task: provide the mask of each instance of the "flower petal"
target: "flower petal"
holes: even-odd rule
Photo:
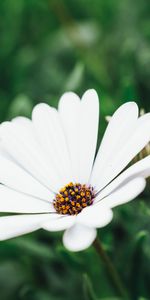
[[[92,228],[89,228],[83,225],[77,224],[66,230],[63,236],[63,241],[64,245],[68,250],[73,251],[81,251],[87,248],[92,244],[96,237],[96,229]]]
[[[79,125],[80,115],[79,117],[80,111],[80,100],[78,96],[74,93],[70,92],[64,94],[61,98],[59,103],[59,107],[58,107],[62,123],[69,151],[69,153],[71,161],[71,165],[73,177],[73,181],[77,182],[79,177],[79,154],[80,148],[78,144],[79,140]]]
[[[147,178],[149,175],[150,177],[150,155],[148,156],[131,166],[122,173],[115,179],[110,183],[100,192],[99,193],[97,198],[100,200],[101,199],[105,197],[111,193],[117,188],[117,190],[119,186],[122,185],[126,184],[127,182],[135,178],[136,177],[142,177]]]
[[[97,140],[98,129],[99,113],[99,101],[97,93],[93,90],[89,90],[84,93],[84,94],[81,100],[80,122],[79,135],[79,147],[80,151],[79,156],[79,168],[80,168],[78,181],[83,184],[89,181],[89,179],[91,172],[96,150]]]
[[[42,223],[42,228],[49,231],[59,231],[64,230],[71,227],[74,223],[76,219],[76,216],[58,216],[58,218],[54,219],[48,221],[43,224]]]
[[[96,149],[97,139],[98,126],[99,112],[99,102],[97,94],[94,90],[88,90],[83,96],[80,102],[79,97],[75,94],[70,92],[63,95],[60,100],[59,107],[59,111],[67,141],[71,160],[74,181],[82,183],[88,182],[91,172]]]
[[[112,162],[117,155],[122,149],[126,143],[129,137],[130,137],[138,117],[138,109],[137,105],[133,102],[129,102],[122,105],[114,114],[111,118],[106,130],[100,146],[99,149],[95,162],[92,173],[91,182],[92,185],[95,185],[99,187],[103,185],[103,175],[106,171],[109,166],[111,166]]]
[[[83,210],[82,211],[77,217],[77,222],[84,225],[89,226],[87,227],[101,228],[105,226],[109,223],[110,223],[113,217],[113,213],[111,209],[107,208],[100,207],[100,209],[98,205],[93,205],[88,207]]]
[[[137,154],[144,148],[149,141],[150,139],[150,114],[145,114],[144,116],[140,117],[136,123],[135,127],[133,131],[128,139],[124,145],[120,150],[121,151],[117,152],[111,162],[109,162],[103,173],[103,177],[102,184],[96,186],[97,190],[101,189],[120,173],[126,166],[135,156]]]
[[[0,241],[12,238],[32,232],[41,228],[41,223],[51,218],[51,215],[47,214],[39,214],[35,215],[20,215],[14,216],[0,217]]]
[[[63,130],[61,124],[59,116],[57,110],[47,105],[48,104],[41,103],[36,106],[33,111],[32,116],[33,123],[34,127],[42,148],[47,158],[48,165],[51,169],[51,164],[56,169],[61,179],[60,186],[63,186],[71,180],[71,162],[70,162],[68,150]]]
[[[2,146],[6,151],[13,158],[16,163],[20,165],[30,174],[40,182],[47,187],[56,193],[60,187],[60,185],[56,171],[52,167],[48,169],[48,164],[44,154],[36,138],[33,126],[31,121],[27,119],[27,122],[20,123],[12,121],[13,122],[5,122],[1,124],[0,129],[0,134]]]
[[[19,192],[17,192],[9,188],[2,185],[0,185],[0,212],[5,212],[24,213],[33,213],[56,212],[53,206],[53,204],[47,201],[38,199],[30,196],[25,195]]]
[[[5,185],[13,189],[23,193],[26,194],[39,198],[46,200],[50,202],[54,199],[54,193],[53,193],[45,187],[22,168],[16,164],[12,161],[3,157],[3,154],[0,154],[0,182]]]
[[[119,205],[126,203],[132,200],[138,196],[144,189],[146,184],[146,182],[144,178],[138,177],[139,178],[135,178],[115,191],[114,192],[103,199],[99,201],[98,202],[99,197],[98,199],[99,196],[97,196],[97,203],[99,203],[94,205],[100,208],[101,207],[107,207],[112,208]]]

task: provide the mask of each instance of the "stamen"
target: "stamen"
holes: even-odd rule
[[[57,213],[65,215],[65,214],[72,215],[76,215],[81,212],[84,208],[93,204],[93,201],[95,197],[95,192],[93,187],[76,183],[74,184],[71,182],[68,184],[60,190],[53,202],[54,207],[57,212]]]

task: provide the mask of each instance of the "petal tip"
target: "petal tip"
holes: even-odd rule
[[[93,97],[99,99],[98,95],[95,89],[88,89],[88,91],[87,89],[83,95],[84,99],[86,97],[90,98],[88,97]]]
[[[86,249],[91,246],[95,239],[97,234],[97,232],[95,228],[89,228],[86,226],[85,226],[77,224],[66,230],[63,236],[63,243],[66,248],[70,251],[75,252],[82,251]]]

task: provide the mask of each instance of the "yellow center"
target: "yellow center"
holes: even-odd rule
[[[57,195],[56,193],[56,196],[53,202],[54,207],[57,212],[57,213],[62,214],[76,215],[82,211],[82,209],[92,204],[95,196],[95,193],[93,187],[76,183],[74,184],[71,182],[61,189]]]

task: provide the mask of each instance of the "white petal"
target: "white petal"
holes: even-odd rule
[[[46,156],[48,157],[49,167],[50,169],[53,166],[57,171],[59,176],[61,179],[60,186],[62,186],[69,182],[70,179],[71,181],[71,164],[64,134],[61,124],[60,120],[59,115],[56,109],[52,108],[46,104],[42,103],[41,103],[34,108],[32,115],[33,124],[35,128],[36,132],[42,148]]]
[[[51,212],[55,212],[55,210],[52,203],[48,202],[49,201],[42,200],[25,195],[21,193],[17,192],[2,185],[0,185],[0,212],[5,212],[24,213],[38,213]]]
[[[12,122],[18,124],[20,126],[24,126],[28,127],[30,133],[31,130],[32,132],[31,127],[31,122],[32,124],[31,120],[26,117],[19,116],[14,118],[13,117]]]
[[[63,241],[64,245],[68,250],[73,251],[81,251],[87,248],[92,244],[96,237],[96,229],[92,228],[89,228],[83,225],[77,224],[66,230],[63,236]]]
[[[73,177],[73,181],[77,182],[79,177],[79,157],[80,147],[78,143],[79,141],[79,130],[80,110],[80,99],[75,93],[69,92],[63,95],[60,100],[59,105],[59,111],[63,127],[65,134],[70,156],[71,161],[71,165]]]
[[[99,193],[97,198],[100,199],[104,198],[121,185],[123,185],[127,183],[127,182],[136,177],[141,177],[148,178],[146,177],[150,176],[150,155],[140,161],[131,166],[126,170],[122,173],[107,186]]]
[[[130,102],[121,106],[114,114],[111,118],[106,130],[100,146],[99,149],[95,162],[92,173],[91,182],[92,185],[96,185],[100,188],[103,184],[104,180],[103,176],[107,169],[111,165],[115,158],[122,149],[131,135],[131,131],[132,132],[138,117],[138,109],[136,104],[132,102]]]
[[[94,205],[100,208],[101,206],[103,207],[107,207],[112,208],[119,205],[126,203],[132,200],[138,196],[144,189],[146,184],[146,182],[144,178],[138,177],[139,178],[134,178],[134,179],[130,181],[122,187],[121,187],[115,191],[111,194],[106,197],[102,200],[99,201],[98,204],[96,204]],[[99,199],[98,195],[97,197],[97,201]]]
[[[65,217],[61,216],[61,217],[59,216],[58,218],[54,219],[51,220],[43,224],[42,223],[42,228],[49,231],[59,231],[64,230],[71,227],[75,223],[76,217],[77,216],[63,216]]]
[[[27,233],[32,232],[41,228],[41,223],[45,221],[50,218],[51,218],[51,215],[47,214],[42,214],[44,215],[38,214],[40,215],[20,215],[14,216],[0,217],[0,239],[1,241],[4,240],[19,236]]]
[[[150,139],[150,114],[145,114],[145,115],[139,118],[133,131],[123,147],[116,154],[116,156],[114,153],[114,158],[112,158],[112,160],[103,172],[103,184],[101,185],[97,185],[97,190],[101,189],[103,187],[107,184],[123,170],[126,166],[135,156],[137,154],[144,148],[149,141]]]
[[[81,101],[80,122],[79,135],[80,139],[78,145],[80,150],[79,157],[79,166],[80,170],[79,175],[79,182],[84,184],[85,183],[89,181],[89,179],[91,172],[96,150],[97,140],[98,129],[99,113],[99,102],[97,93],[93,90],[89,90],[84,93],[84,94]]]
[[[52,201],[54,198],[54,194],[36,180],[28,173],[22,168],[13,162],[5,158],[1,155],[0,156],[0,182],[5,185],[23,193],[26,194],[49,201]]]
[[[15,162],[20,165],[29,173],[44,185],[56,193],[60,187],[57,175],[54,169],[48,168],[44,153],[42,151],[36,139],[33,128],[32,123],[28,121],[26,122],[26,126],[22,123],[18,124],[18,122],[6,122],[1,124],[0,129],[0,134],[2,146],[7,151],[10,156],[12,156]]]
[[[88,207],[82,210],[82,211],[77,217],[77,222],[79,222],[81,224],[88,226],[88,227],[101,228],[105,226],[109,223],[110,223],[113,217],[113,215],[112,210],[111,210],[108,208],[99,207],[98,205],[92,205]]]
[[[97,139],[98,126],[99,112],[99,102],[97,94],[94,90],[89,90],[82,96],[81,102],[79,98],[76,94],[70,92],[63,95],[60,100],[59,107],[59,111],[67,141],[70,155],[74,181],[82,183],[88,182],[91,172],[96,149]]]
[[[145,114],[145,115],[138,119],[135,131],[134,132],[122,150],[113,161],[111,166],[109,166],[104,176],[106,178],[105,185],[109,182],[121,172],[126,166],[144,147],[149,142],[150,138],[150,114]]]

